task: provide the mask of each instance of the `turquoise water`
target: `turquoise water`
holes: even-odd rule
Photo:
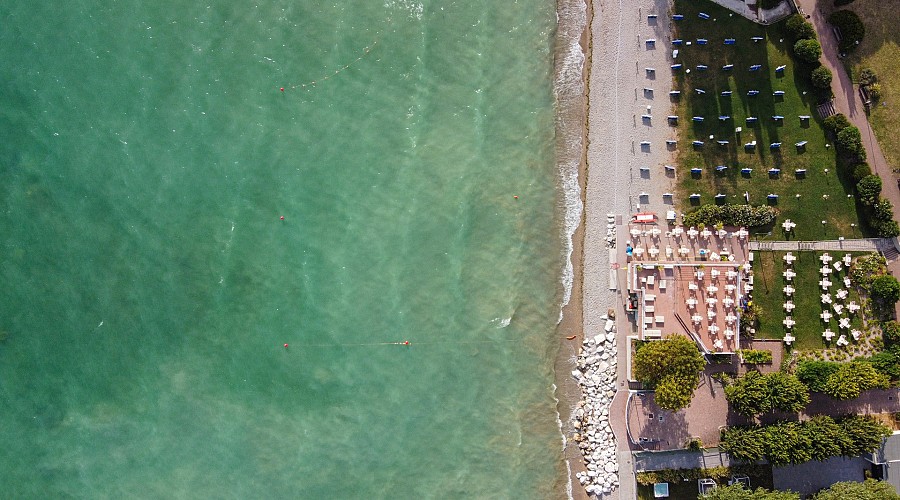
[[[563,465],[552,383],[564,253],[559,175],[554,156],[553,45],[555,2],[523,0],[501,6],[488,2],[268,2],[209,5],[193,2],[91,1],[36,3],[0,0],[0,201],[0,331],[0,474],[4,497],[299,497],[303,498],[542,497],[559,495]]]

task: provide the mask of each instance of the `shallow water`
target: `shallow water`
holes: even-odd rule
[[[0,0],[0,97],[0,197],[0,329],[9,336],[0,345],[0,473],[6,496],[24,497],[226,497],[383,498],[557,495],[562,468],[552,371],[565,256],[560,180],[554,152],[553,62],[554,2],[523,0],[499,7],[481,2],[362,2],[322,5],[318,2],[206,5],[180,1],[29,3]]]

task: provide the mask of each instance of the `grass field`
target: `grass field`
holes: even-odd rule
[[[766,204],[769,193],[779,195],[774,203],[781,212],[780,218],[798,222],[794,237],[811,240],[861,237],[855,200],[846,196],[853,191],[850,182],[836,175],[834,147],[827,148],[825,135],[814,109],[816,99],[807,77],[808,68],[799,67],[789,56],[789,41],[782,33],[782,23],[767,27],[756,25],[710,2],[676,0],[673,12],[684,14],[685,20],[676,23],[673,38],[683,39],[676,61],[685,67],[674,72],[676,89],[681,91],[681,98],[675,98],[675,112],[679,117],[678,170],[678,195],[680,205],[686,209],[691,207],[690,194],[701,193],[700,203],[712,203],[716,194],[724,194],[728,203],[743,203],[747,192],[752,204]],[[710,14],[712,19],[702,20],[696,15],[701,10]],[[781,150],[770,150],[770,143],[782,142]],[[756,140],[757,146],[751,150],[745,149],[744,144]],[[694,140],[706,141],[702,148],[691,147]],[[724,38],[735,38],[735,45],[724,45]],[[708,45],[697,45],[697,38],[707,38]],[[758,117],[756,124],[747,124],[746,117]],[[767,238],[784,239],[778,230]],[[721,69],[726,63],[735,65],[731,72]],[[781,169],[780,175],[768,175],[771,168]],[[812,115],[811,121],[800,121],[799,115]],[[806,176],[794,175],[797,169],[806,169]],[[809,141],[805,148],[794,147],[800,141]],[[763,41],[754,44],[750,37],[764,37]],[[691,168],[701,168],[702,174],[692,175]],[[758,71],[749,71],[750,65],[762,65]],[[728,167],[723,173],[715,170],[720,164]],[[745,167],[753,170],[748,176],[740,172]],[[718,140],[729,140],[728,146],[717,145]],[[702,123],[691,121],[696,116],[705,118]],[[747,96],[749,90],[760,91],[756,96]],[[780,65],[786,65],[785,72],[775,72]],[[774,97],[774,91],[784,91],[784,96]],[[705,71],[697,70],[698,65],[709,66]],[[732,96],[722,96],[722,91],[732,91]],[[784,120],[773,120],[773,115],[782,115]],[[704,95],[697,95],[696,89],[706,90]],[[726,121],[719,120],[719,116],[731,116]]]
[[[865,23],[866,35],[856,50],[850,54],[846,60],[854,75],[858,75],[863,68],[873,68],[878,75],[884,97],[882,103],[872,108],[870,121],[886,159],[895,171],[900,167],[900,71],[897,71],[897,65],[900,60],[900,32],[896,29],[900,21],[900,10],[895,2],[893,8],[886,6],[884,0],[858,0],[843,8],[855,11]],[[833,10],[830,2],[822,4]]]
[[[792,300],[796,307],[791,315],[797,323],[792,330],[797,340],[791,346],[796,349],[807,350],[834,347],[837,336],[827,345],[821,334],[827,327],[837,334],[847,334],[847,331],[840,331],[837,317],[832,317],[827,324],[819,316],[826,306],[821,303],[822,290],[818,284],[821,278],[819,270],[822,266],[819,257],[823,253],[815,252],[792,252],[800,258],[791,266],[797,275],[793,280],[793,286],[796,290]],[[753,302],[761,307],[760,322],[756,337],[782,339],[786,331],[782,322],[787,315],[783,307],[786,297],[782,290],[788,283],[781,273],[787,268],[783,258],[784,252],[756,252],[756,258],[754,262],[754,279]],[[844,288],[843,279],[847,274],[846,269],[840,272],[832,272],[829,279],[833,284],[829,290],[833,299],[837,289]],[[845,305],[852,300],[861,305],[861,301],[855,287],[850,287],[849,297],[844,300]],[[852,328],[862,329],[862,322],[858,313],[851,317]],[[854,258],[866,254],[847,252],[829,252],[834,259],[842,258],[845,253],[851,253]],[[848,334],[846,338],[852,342],[852,338]],[[829,305],[828,310],[834,313]]]

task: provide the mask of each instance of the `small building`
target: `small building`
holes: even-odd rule
[[[894,434],[884,439],[880,448],[876,451],[863,456],[868,461],[872,464],[872,476],[877,479],[883,480],[891,484],[896,491],[900,491],[900,431],[895,431]]]

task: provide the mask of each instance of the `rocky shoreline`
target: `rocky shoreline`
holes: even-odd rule
[[[578,356],[576,370],[571,371],[573,376],[578,382],[584,396],[573,414],[574,420],[573,424],[578,432],[573,437],[583,454],[587,471],[577,473],[576,476],[589,494],[608,494],[619,485],[616,442],[609,420],[610,405],[616,393],[616,341],[615,320],[611,311],[606,315],[600,317],[606,321],[604,332],[591,337],[586,335]]]

